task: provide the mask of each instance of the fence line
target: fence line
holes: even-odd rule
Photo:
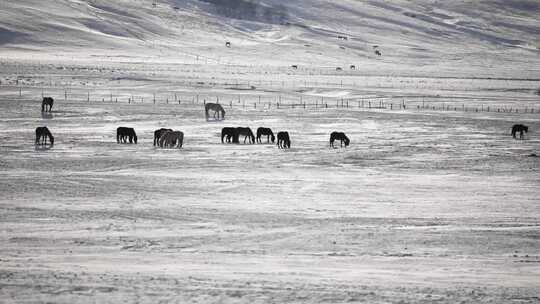
[[[506,105],[483,103],[477,104],[453,101],[451,97],[442,97],[443,101],[429,101],[434,96],[427,96],[406,98],[402,97],[380,97],[348,98],[317,96],[310,97],[289,95],[285,96],[280,95],[272,96],[253,94],[232,94],[226,95],[204,94],[190,94],[183,92],[170,91],[166,93],[158,94],[154,92],[150,93],[139,92],[134,95],[131,91],[115,92],[111,90],[97,91],[68,88],[62,89],[40,88],[41,97],[50,95],[58,100],[97,103],[156,104],[204,104],[208,102],[220,103],[230,108],[255,109],[336,109],[392,110],[462,112],[517,113],[540,114],[540,108],[529,106]],[[16,98],[21,99],[39,88],[27,88],[23,92],[23,87],[16,87]]]

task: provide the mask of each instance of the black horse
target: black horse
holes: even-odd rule
[[[43,97],[41,111],[44,112],[51,112],[53,106],[54,100],[52,97]],[[48,110],[47,108],[48,106]]]
[[[277,145],[280,149],[285,148],[290,148],[291,141],[290,140],[289,133],[285,131],[279,131],[277,135]]]
[[[244,136],[244,145],[249,137],[249,142],[250,144],[254,144],[255,142],[255,137],[252,131],[249,127],[238,127],[237,130],[238,137],[243,136]]]
[[[160,137],[167,132],[171,132],[174,130],[165,128],[161,128],[159,129],[154,131],[154,139],[153,144],[154,146],[158,145]]]
[[[275,142],[275,137],[271,129],[270,128],[260,127],[257,130],[257,134],[256,141],[259,143],[261,143],[261,136],[267,136],[267,143],[269,143],[271,139],[272,144],[273,143]]]
[[[524,131],[526,133],[528,133],[528,126],[526,126],[522,124],[517,124],[513,125],[511,133],[514,139],[515,137],[516,139],[516,133],[519,132],[520,134],[520,139],[523,139],[524,135]]]
[[[224,143],[224,138],[226,138],[226,142],[229,143],[237,143],[239,142],[237,128],[231,127],[224,127],[223,129],[222,127],[221,138],[221,142]]]
[[[123,127],[118,127],[117,130],[117,143],[127,143],[128,138],[129,140],[130,145],[131,144],[133,143],[137,144],[137,136],[134,129],[133,128]]]
[[[54,145],[54,138],[52,134],[46,126],[43,127],[37,127],[35,131],[35,145],[46,145],[47,143],[47,138],[49,139],[51,147],[52,146]]]
[[[349,145],[350,141],[348,137],[342,132],[332,132],[330,136],[330,147],[334,147],[334,141],[336,140],[340,140],[340,146],[342,147],[344,142],[346,148]]]

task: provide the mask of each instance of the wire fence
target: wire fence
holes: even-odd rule
[[[3,98],[41,100],[42,97],[50,96],[59,101],[83,103],[138,104],[169,105],[203,105],[210,102],[222,104],[226,108],[247,110],[252,109],[268,110],[275,109],[352,109],[397,111],[402,110],[415,111],[468,112],[517,113],[540,114],[540,105],[536,106],[532,103],[521,105],[515,103],[507,104],[502,104],[496,99],[490,100],[475,98],[464,101],[462,97],[434,96],[372,96],[360,97],[306,96],[291,93],[277,94],[258,94],[250,92],[244,92],[240,94],[194,93],[190,91],[171,91],[155,93],[150,93],[143,90],[136,90],[120,89],[112,91],[94,89],[42,87],[2,86]]]

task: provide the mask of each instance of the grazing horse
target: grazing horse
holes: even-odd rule
[[[183,144],[184,133],[180,131],[164,131],[166,132],[160,136],[159,141],[159,146],[162,148],[168,148],[166,147],[175,148],[173,147],[181,148]]]
[[[215,111],[213,117],[215,121],[216,119],[216,113],[217,115],[217,119],[220,120],[220,118],[222,121],[225,117],[225,111],[221,105],[216,103],[206,103],[205,106],[205,112],[206,120],[210,119],[209,118],[209,110]],[[221,115],[221,119],[220,116],[220,114]]]
[[[261,143],[261,136],[267,136],[267,143],[269,143],[271,138],[271,142],[274,143],[275,141],[275,137],[271,129],[270,128],[260,127],[259,127],[256,132],[257,134],[256,141],[259,143]]]
[[[516,139],[516,133],[519,132],[520,134],[520,139],[523,139],[524,135],[524,131],[526,133],[528,133],[528,126],[526,126],[522,124],[517,124],[513,125],[511,133],[514,139],[515,137]]]
[[[154,146],[158,145],[158,142],[161,136],[167,132],[169,131],[173,131],[172,129],[162,128],[159,129],[154,131],[154,139],[153,144]]]
[[[240,127],[236,128],[237,132],[237,137],[244,136],[244,145],[249,137],[249,142],[250,144],[254,144],[255,142],[255,137],[252,131],[249,127]]]
[[[380,51],[379,50],[375,50],[375,54],[379,56],[381,56],[382,55]]]
[[[224,143],[224,139],[226,136],[226,142],[229,143],[237,143],[239,142],[237,128],[231,127],[225,127],[222,129],[221,136],[221,142]]]
[[[296,69],[298,69],[298,65],[292,65],[291,68]]]
[[[134,129],[133,128],[123,127],[118,127],[117,130],[117,143],[127,143],[128,138],[129,140],[129,144],[133,143],[137,144],[137,136]]]
[[[43,97],[41,109],[42,112],[51,112],[53,106],[54,100],[52,97]],[[48,106],[48,111],[47,109]]]
[[[346,147],[349,145],[350,141],[348,137],[342,132],[332,132],[330,136],[330,147],[334,148],[334,141],[336,140],[340,140],[340,145],[342,148],[344,142]]]
[[[42,127],[37,127],[35,131],[35,145],[46,145],[47,143],[47,138],[49,138],[50,144],[52,147],[54,144],[54,138],[52,134],[46,126]]]
[[[336,67],[336,71],[342,71],[342,68],[340,67]]]
[[[291,143],[290,138],[288,132],[284,131],[280,131],[277,135],[277,145],[280,149],[289,148]]]

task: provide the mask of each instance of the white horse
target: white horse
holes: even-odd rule
[[[159,139],[159,146],[162,148],[169,148],[167,147],[173,148],[178,147],[176,148],[181,148],[183,144],[184,134],[183,132],[179,131],[167,131],[167,132],[161,135]]]
[[[225,111],[223,107],[219,104],[215,103],[206,103],[205,106],[205,114],[207,121],[209,117],[209,110],[215,111],[214,112],[213,118],[220,120],[219,119],[223,120],[225,117]],[[217,114],[217,118],[216,118],[216,114]],[[220,117],[221,114],[221,119]]]

